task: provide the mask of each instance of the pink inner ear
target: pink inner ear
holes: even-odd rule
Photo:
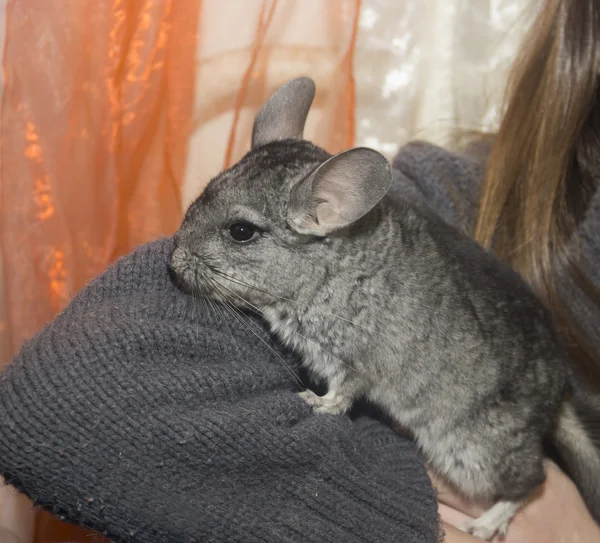
[[[340,216],[339,209],[332,204],[328,202],[323,202],[317,206],[316,213],[317,220],[320,226],[331,226],[336,225],[339,221]]]

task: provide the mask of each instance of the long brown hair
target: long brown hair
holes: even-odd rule
[[[498,256],[522,274],[550,309],[571,357],[590,384],[600,392],[600,353],[594,351],[590,341],[577,326],[557,288],[563,280],[573,281],[600,309],[600,289],[585,276],[578,264],[576,232],[600,177],[600,98],[598,73],[600,69],[600,0],[545,0],[539,14],[527,35],[511,74],[507,91],[505,115],[493,143],[486,176],[482,189],[474,236],[484,247],[491,247]]]

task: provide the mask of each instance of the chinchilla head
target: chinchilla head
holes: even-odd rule
[[[315,92],[313,80],[299,77],[286,83],[273,94],[259,112],[254,124],[251,150],[241,161],[212,180],[201,195],[190,207],[176,236],[170,266],[172,275],[183,289],[243,306],[242,298],[260,310],[280,299],[297,299],[301,292],[307,297],[317,288],[328,268],[341,251],[348,250],[348,237],[353,235],[352,225],[369,213],[385,195],[391,185],[391,169],[386,159],[374,150],[357,148],[333,156],[302,138],[305,123]]]

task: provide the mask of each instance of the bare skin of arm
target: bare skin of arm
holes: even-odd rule
[[[24,495],[20,494],[10,486],[6,486],[0,478],[0,542],[5,543],[32,543],[34,538],[35,512],[29,501]]]

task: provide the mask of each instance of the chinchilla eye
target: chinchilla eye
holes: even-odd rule
[[[257,229],[251,224],[244,222],[237,222],[232,224],[229,228],[229,233],[232,239],[238,242],[247,242],[253,239],[257,233]]]

